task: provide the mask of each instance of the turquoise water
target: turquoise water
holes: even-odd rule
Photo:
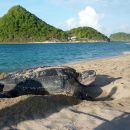
[[[112,42],[108,43],[86,43],[88,44],[82,43],[78,43],[72,44],[74,43],[70,43],[62,44],[64,43],[58,44],[16,44],[12,45],[8,44],[0,44],[0,71],[14,71],[22,69],[24,69],[37,66],[47,66],[58,65],[71,62],[85,60],[101,58],[115,56],[122,54],[125,52],[130,52],[130,45],[129,43],[115,42],[116,43]]]

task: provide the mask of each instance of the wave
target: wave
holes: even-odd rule
[[[126,43],[124,44],[130,45],[130,43]]]
[[[123,55],[127,55],[130,54],[130,51],[125,51],[124,50]]]

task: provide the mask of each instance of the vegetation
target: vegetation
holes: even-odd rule
[[[90,27],[81,27],[73,29],[69,31],[68,30],[68,35],[73,36],[71,37],[75,36],[78,41],[109,41],[109,38],[103,34],[94,29]]]
[[[66,33],[61,30],[54,27],[46,23],[34,15],[27,11],[27,10],[20,6],[14,6],[9,10],[7,14],[0,18],[0,42],[11,42],[30,41],[43,41],[48,40],[52,38],[55,38],[61,40],[66,40],[68,37]]]
[[[110,37],[111,41],[130,41],[130,34],[119,32],[121,33],[116,33],[111,35]]]
[[[17,6],[15,6],[10,9],[7,14],[0,18],[0,42],[33,42],[37,41],[39,42],[48,40],[49,41],[67,41],[69,36],[70,37],[76,36],[76,39],[74,40],[85,41],[109,41],[109,39],[104,35],[92,28],[88,27],[80,27],[66,32],[52,26],[43,21],[37,17],[33,14],[32,14],[28,11],[19,5]]]

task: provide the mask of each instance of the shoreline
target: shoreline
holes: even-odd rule
[[[95,41],[92,40],[88,41],[63,41],[55,42],[49,41],[37,42],[39,41],[31,42],[25,42],[27,41],[19,42],[0,42],[0,44],[53,44],[54,42],[54,44],[58,43],[56,44],[64,43],[62,44],[70,43],[74,43],[72,44],[77,43],[111,43],[108,41]]]
[[[95,61],[100,62],[100,60],[109,60],[114,58],[118,58],[128,56],[130,56],[130,52],[125,53],[127,54],[121,54],[114,56],[112,56],[108,57],[110,56],[106,57],[102,57],[94,59],[84,59],[77,61],[68,62],[63,64],[61,63],[62,64],[52,65],[48,65],[44,67],[53,67],[63,66],[67,66],[70,65],[68,66],[76,64],[81,64],[85,62],[97,62]],[[45,66],[43,65],[36,65],[38,66],[27,67],[29,68],[20,69],[12,71],[11,70],[9,71],[0,71],[0,75],[4,73],[6,74],[15,72],[25,70],[38,68],[43,67]]]
[[[77,64],[85,62],[89,62],[96,61],[94,62],[101,60],[107,60],[115,58],[119,58],[127,55],[130,55],[130,54],[120,54],[115,56],[111,56],[109,57],[110,56],[106,57],[102,57],[94,59],[88,59],[84,60],[86,59],[79,61],[75,61],[63,64],[62,63],[63,67],[65,65],[70,65]]]

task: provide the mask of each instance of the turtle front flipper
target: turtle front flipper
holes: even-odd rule
[[[1,92],[0,94],[0,98],[13,98],[13,97],[10,92],[10,91],[6,92]]]
[[[3,92],[4,84],[0,83],[0,92]]]

